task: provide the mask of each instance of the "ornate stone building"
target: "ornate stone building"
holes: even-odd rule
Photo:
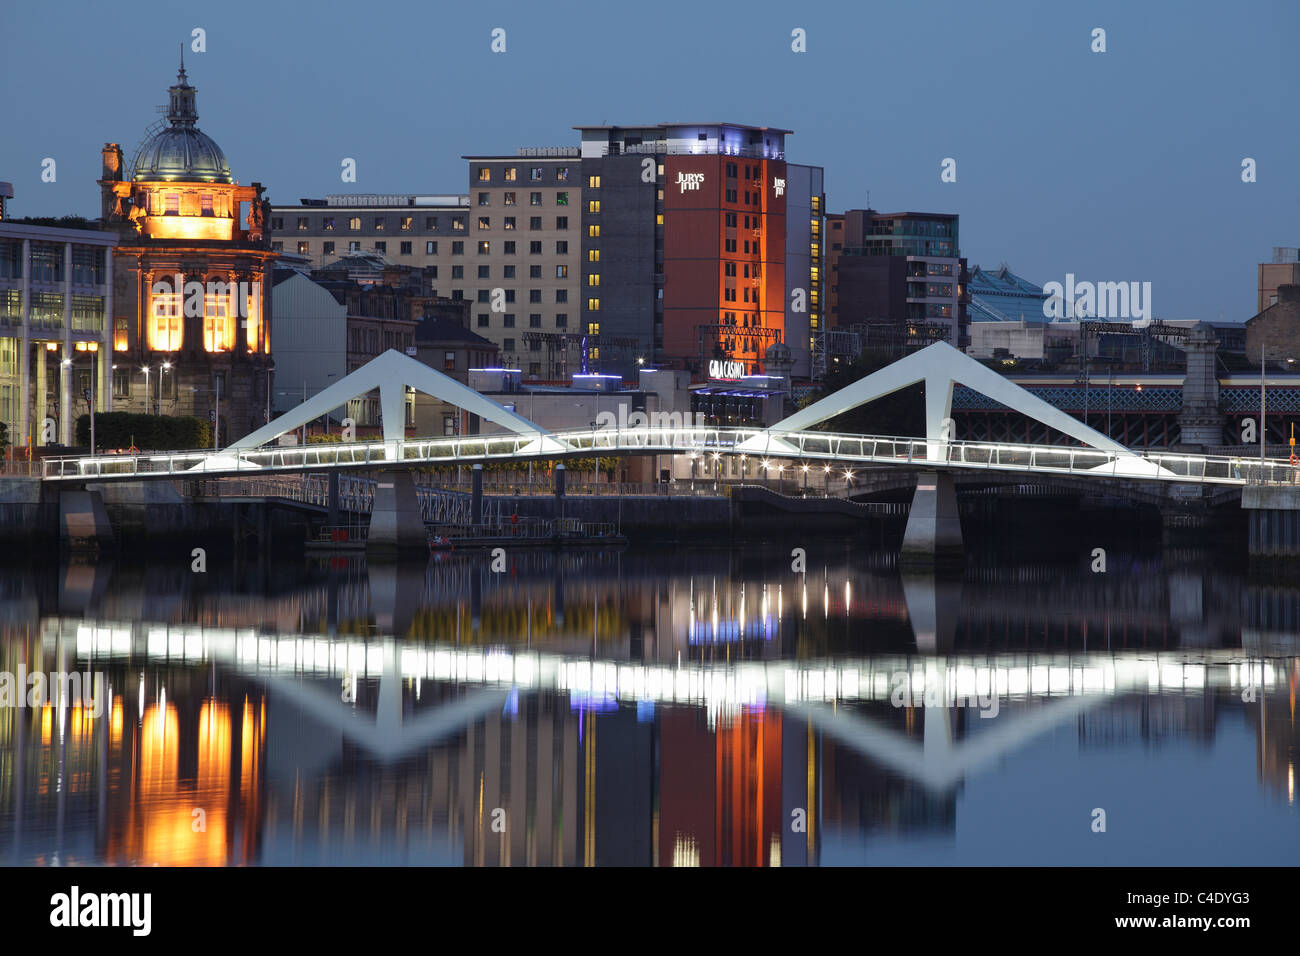
[[[114,264],[112,389],[114,410],[203,417],[218,422],[218,441],[223,447],[267,421],[274,365],[271,356],[271,272],[275,257],[263,228],[269,207],[259,183],[240,186],[218,144],[197,128],[196,89],[189,85],[182,60],[176,84],[169,88],[168,126],[145,141],[128,171],[120,145],[111,142],[103,147],[102,214],[105,227],[120,234]]]

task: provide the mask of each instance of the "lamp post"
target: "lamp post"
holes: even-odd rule
[[[146,380],[144,394],[144,414],[150,414],[150,366],[142,366],[141,370],[144,374]]]
[[[157,407],[158,413],[161,414],[163,383],[163,373],[172,369],[172,365],[170,361],[163,361],[160,365],[158,378]]]
[[[96,387],[95,364],[95,358],[98,351],[99,342],[77,342],[74,349],[79,352],[87,352],[91,354],[91,359],[89,363],[90,381],[90,387],[83,393],[88,406],[90,437],[90,452],[93,457],[96,451],[95,404],[94,396]],[[62,359],[62,364],[69,369],[69,373],[76,369],[72,357]]]

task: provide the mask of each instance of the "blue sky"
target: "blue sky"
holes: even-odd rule
[[[1061,2],[789,3],[612,2],[384,3],[96,3],[13,4],[0,35],[0,86],[5,92],[0,178],[15,183],[14,215],[98,215],[99,148],[118,141],[130,155],[173,81],[179,48],[196,26],[206,30],[206,53],[186,53],[190,79],[198,88],[199,126],[222,146],[239,181],[262,181],[277,204],[334,192],[463,192],[468,186],[463,154],[510,152],[518,145],[576,145],[573,124],[728,121],[789,127],[788,159],[824,166],[829,210],[872,207],[960,213],[962,254],[986,268],[1005,262],[1032,281],[1151,281],[1157,317],[1243,320],[1254,313],[1257,262],[1269,260],[1273,246],[1300,246],[1300,125],[1295,123],[1292,49],[1300,35],[1300,5],[1293,0]],[[358,182],[345,186],[338,176],[343,156],[357,159]],[[957,160],[957,182],[939,182],[945,157]],[[1107,52],[1089,51],[1094,27],[1106,29]],[[1240,181],[1245,156],[1257,160],[1257,183]],[[506,29],[506,53],[489,50],[494,27]],[[790,51],[794,28],[807,31],[807,53]],[[39,179],[45,156],[57,161],[57,182]]]

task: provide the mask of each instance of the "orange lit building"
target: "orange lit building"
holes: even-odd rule
[[[169,88],[168,125],[144,142],[128,171],[120,145],[111,142],[103,147],[102,212],[105,227],[119,232],[120,240],[115,252],[113,347],[113,407],[118,410],[218,419],[219,444],[233,441],[266,422],[272,385],[270,277],[274,257],[264,227],[268,206],[259,182],[243,187],[234,179],[222,150],[197,127],[196,88],[189,86],[182,61],[176,84]]]

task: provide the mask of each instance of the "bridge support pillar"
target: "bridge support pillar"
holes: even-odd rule
[[[76,489],[61,489],[59,493],[60,537],[63,544],[73,551],[94,551],[111,544],[113,540],[113,533],[102,495],[98,490]]]
[[[367,541],[367,555],[383,558],[428,551],[428,540],[420,509],[415,483],[409,470],[403,469],[380,474],[375,487]]]
[[[917,482],[899,559],[901,566],[929,566],[960,565],[964,559],[960,520],[958,512],[954,483],[951,475],[937,472],[919,472]]]
[[[1294,560],[1300,557],[1300,487],[1283,485],[1275,486],[1247,485],[1242,490],[1242,508],[1248,511],[1249,531],[1249,554],[1252,559],[1284,558]]]
[[[479,526],[483,524],[483,471],[481,463],[472,466],[471,477],[471,509],[470,520],[472,525]]]
[[[327,485],[327,523],[331,526],[337,526],[340,522],[340,475],[336,469],[328,472]]]

